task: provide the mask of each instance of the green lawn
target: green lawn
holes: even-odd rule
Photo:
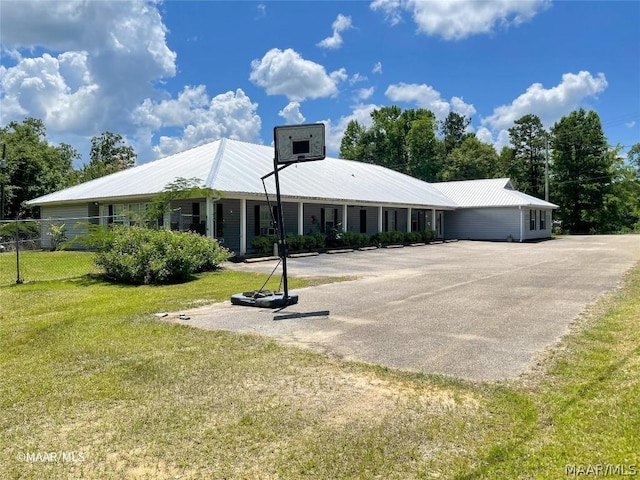
[[[93,264],[94,254],[85,252],[57,251],[53,252],[45,251],[27,251],[19,251],[19,272],[21,281],[38,281],[62,279],[80,276],[99,271]],[[0,286],[16,283],[18,276],[18,264],[15,252],[5,252],[0,255]]]
[[[0,478],[319,478],[566,479],[585,468],[609,465],[627,473],[640,470],[640,266],[630,273],[624,288],[599,302],[536,373],[508,383],[472,383],[345,361],[282,345],[257,336],[205,331],[159,321],[151,313],[224,300],[232,293],[260,286],[263,276],[227,271],[203,274],[191,282],[170,286],[120,286],[89,277],[0,287]],[[301,280],[292,280],[292,289],[306,285]]]

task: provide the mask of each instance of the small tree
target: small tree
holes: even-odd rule
[[[202,187],[202,181],[198,178],[193,177],[188,179],[179,176],[176,180],[166,185],[163,191],[154,196],[152,200],[146,204],[143,214],[142,223],[149,228],[157,228],[158,224],[165,214],[171,211],[171,203],[176,200],[200,197],[219,196],[213,189]]]

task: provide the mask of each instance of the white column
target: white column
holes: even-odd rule
[[[412,214],[412,209],[409,207],[407,210],[407,232],[411,232],[412,230],[411,226]]]
[[[210,238],[215,238],[214,223],[214,203],[212,197],[206,197],[206,236]]]
[[[246,254],[247,248],[247,208],[246,199],[241,199],[240,202],[240,255],[242,256]]]
[[[519,206],[520,214],[520,237],[519,241],[522,242],[523,242],[524,234],[524,210],[522,206]]]
[[[298,235],[303,235],[304,233],[304,203],[299,201],[298,206]]]
[[[432,217],[431,226],[431,230],[436,230],[436,209],[432,209]]]
[[[348,231],[348,206],[345,204],[342,209],[342,218],[343,216],[342,225],[342,231],[344,232]]]
[[[171,212],[165,212],[163,215],[163,228],[167,230],[170,230],[171,228]]]
[[[378,208],[378,232],[382,232],[383,230],[383,207],[381,206],[379,207]]]

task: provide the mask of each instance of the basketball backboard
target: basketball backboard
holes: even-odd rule
[[[284,164],[300,162],[320,160],[324,159],[326,155],[325,140],[325,126],[322,122],[315,124],[310,124],[279,126],[274,127],[274,139],[276,159],[278,164]]]

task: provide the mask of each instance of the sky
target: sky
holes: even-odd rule
[[[640,1],[460,0],[286,1],[61,1],[1,0],[0,5],[0,126],[32,116],[44,120],[50,144],[69,143],[88,161],[91,137],[109,131],[122,135],[137,151],[140,164],[225,137],[272,146],[275,125],[324,122],[328,155],[337,156],[344,128],[353,119],[368,127],[372,110],[388,105],[432,110],[440,121],[452,110],[473,119],[469,128],[482,140],[500,149],[509,142],[508,131],[514,121],[527,114],[538,114],[546,129],[578,107],[597,111],[610,145],[622,145],[622,153],[640,140]]]

